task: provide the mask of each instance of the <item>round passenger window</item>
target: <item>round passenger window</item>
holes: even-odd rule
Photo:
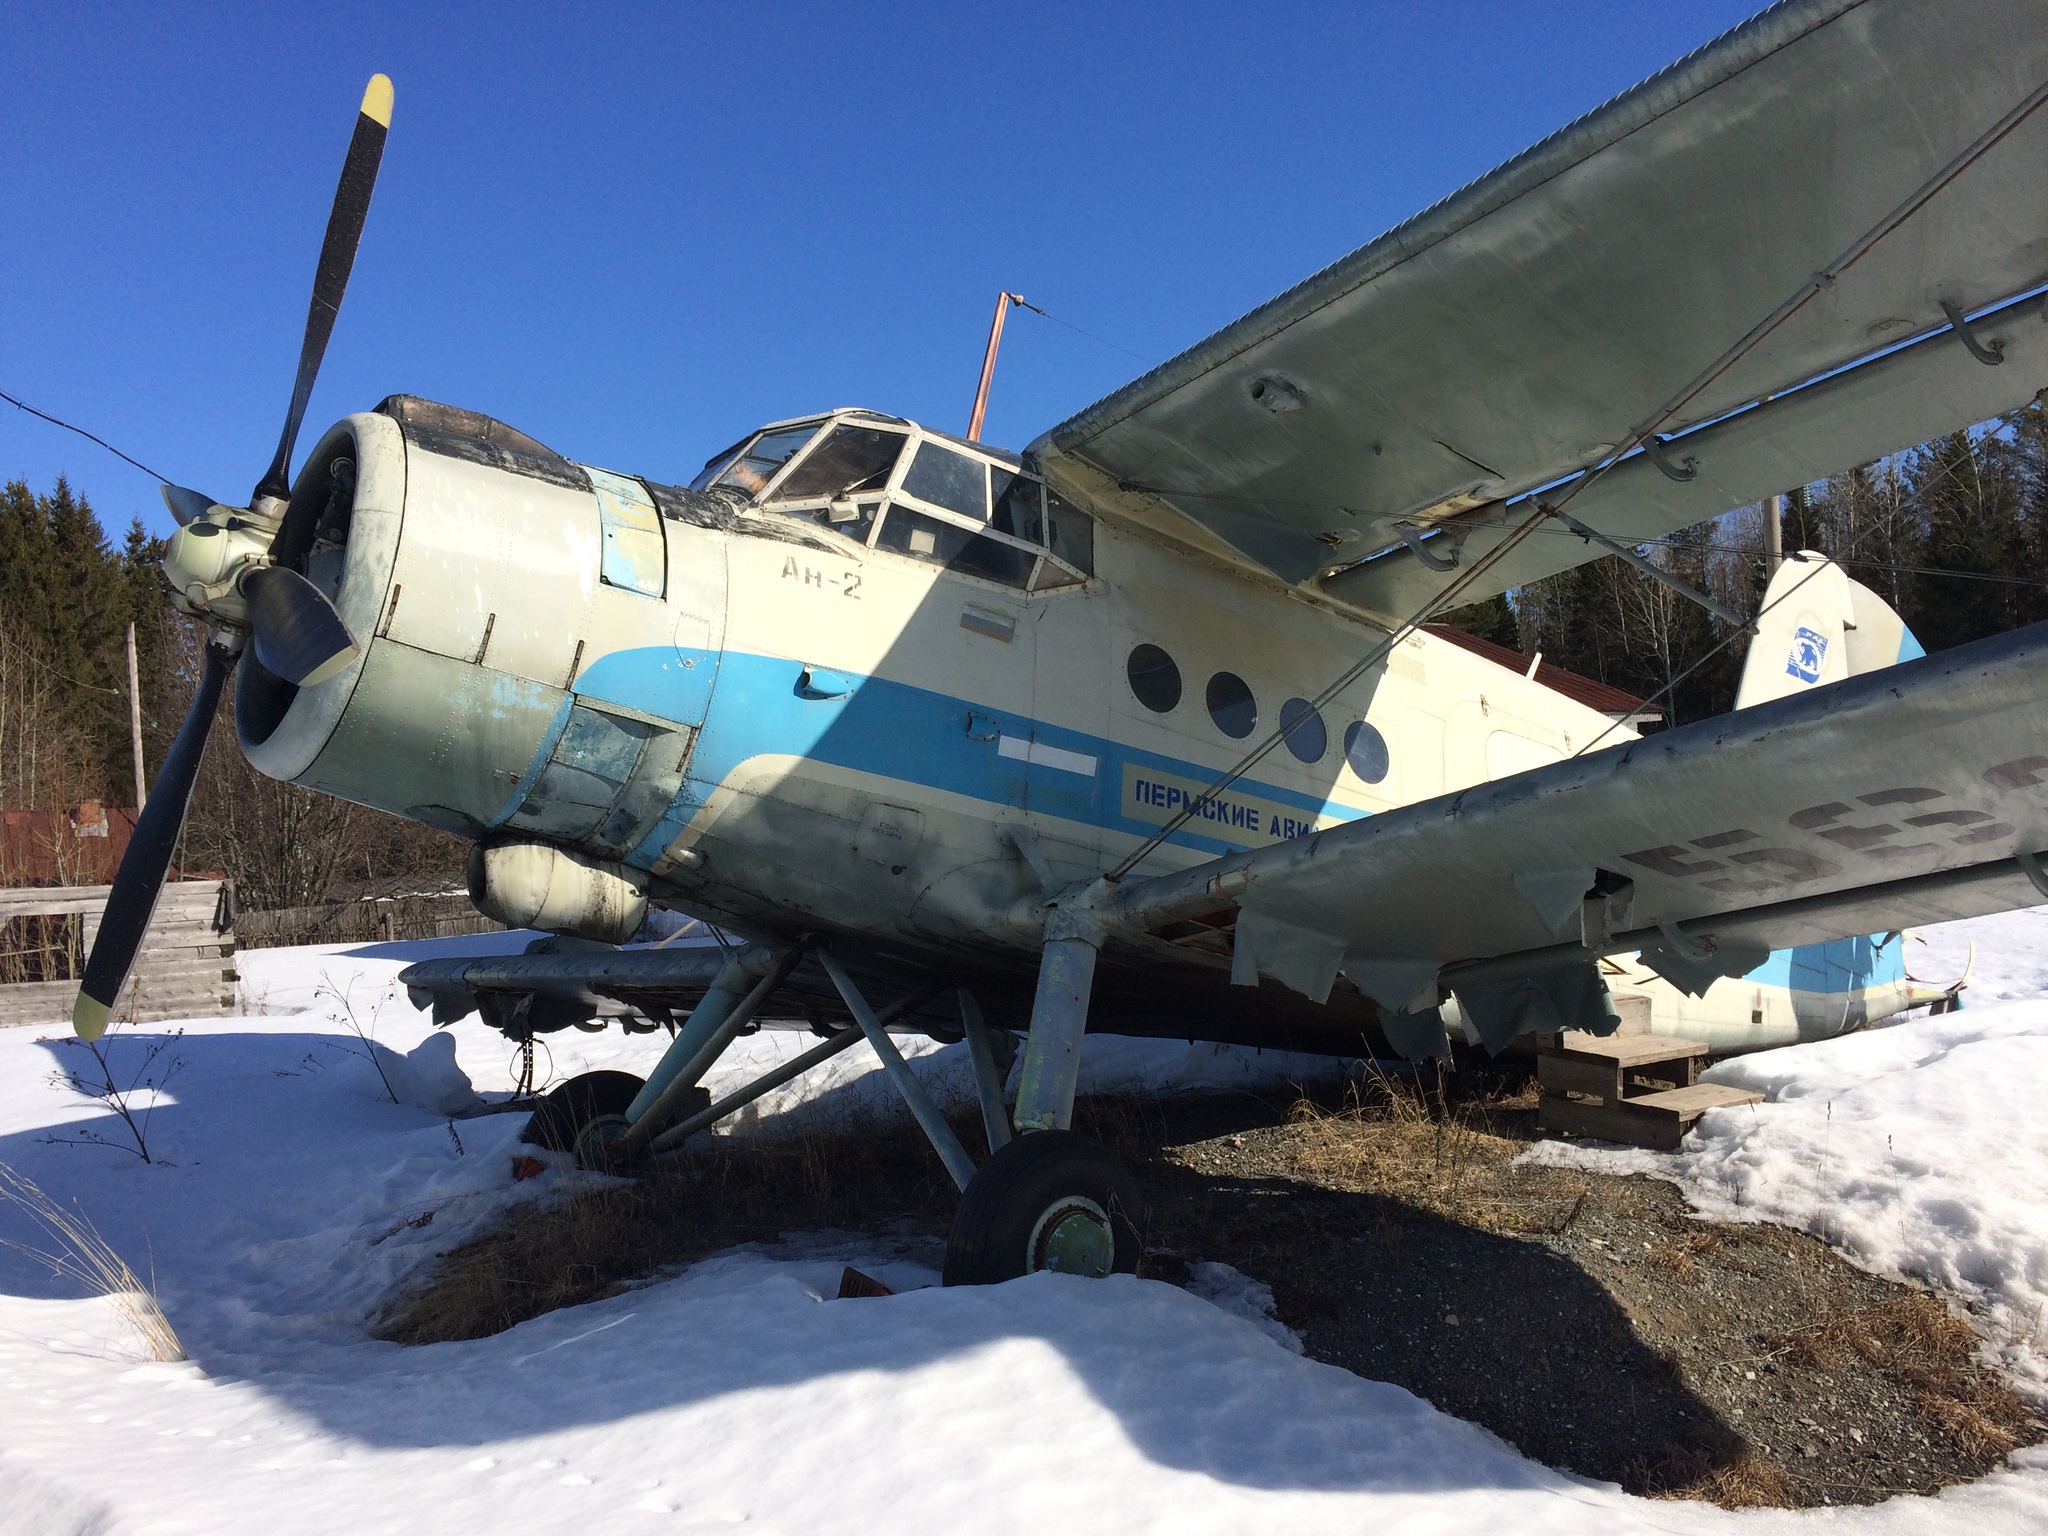
[[[1390,758],[1388,746],[1381,732],[1368,722],[1361,720],[1352,723],[1346,730],[1344,742],[1346,760],[1352,771],[1364,782],[1374,784],[1381,782],[1389,772]]]
[[[1212,720],[1226,736],[1240,739],[1250,735],[1257,726],[1257,704],[1249,686],[1237,675],[1227,672],[1217,672],[1209,681],[1206,692],[1206,701]]]
[[[1327,728],[1321,716],[1309,701],[1298,697],[1287,700],[1281,707],[1280,716],[1281,726],[1288,749],[1299,760],[1305,763],[1316,763],[1325,755],[1328,743]]]
[[[1182,679],[1178,668],[1171,656],[1158,646],[1147,643],[1134,647],[1127,661],[1127,678],[1134,696],[1148,709],[1158,713],[1169,712],[1177,706],[1182,694]]]

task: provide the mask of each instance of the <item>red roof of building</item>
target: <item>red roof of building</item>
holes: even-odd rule
[[[1546,661],[1540,661],[1533,680],[1589,708],[1616,719],[1661,720],[1662,711],[1651,708],[1645,700],[1604,683],[1567,670]],[[1515,650],[1449,625],[1429,624],[1422,627],[1431,635],[1455,644],[1484,659],[1520,675],[1528,675],[1530,658]]]

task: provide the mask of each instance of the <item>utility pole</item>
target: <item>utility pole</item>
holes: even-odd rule
[[[1032,308],[1021,295],[1003,292],[998,297],[967,434],[968,441],[978,441],[982,425],[1007,311],[1013,304]]]
[[[135,799],[138,816],[145,802],[145,790],[139,684],[135,626],[131,621],[126,630],[126,649]]]
[[[1780,494],[1774,494],[1766,499],[1763,507],[1764,517],[1764,529],[1767,563],[1767,582],[1775,577],[1783,562],[1782,533],[1782,513],[1784,497]]]

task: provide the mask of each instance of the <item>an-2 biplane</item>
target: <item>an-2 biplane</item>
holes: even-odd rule
[[[618,1168],[674,1148],[762,1087],[707,1105],[698,1081],[735,1034],[764,1013],[815,1015],[824,1038],[775,1078],[869,1041],[963,1190],[945,1269],[950,1282],[1131,1268],[1138,1253],[1130,1177],[1068,1126],[1087,1029],[1342,1052],[1439,1050],[1449,1006],[1489,1049],[1529,1031],[1614,1027],[1602,958],[1623,955],[1692,993],[1785,951],[2036,902],[2048,891],[2048,625],[1914,660],[1840,589],[1774,659],[1798,685],[1785,697],[1649,737],[1422,629],[1420,620],[2019,406],[2048,380],[2048,3],[1792,0],[1759,16],[1011,454],[871,410],[829,410],[761,429],[678,486],[577,463],[489,417],[399,395],[333,425],[290,479],[293,443],[354,255],[391,112],[390,82],[372,81],[336,197],[285,433],[247,508],[167,487],[179,523],[163,564],[180,606],[209,626],[203,683],[123,861],[74,1014],[81,1035],[103,1029],[157,896],[219,695],[234,672],[239,746],[260,771],[462,834],[482,910],[557,935],[523,956],[415,964],[404,978],[443,1022],[476,1010],[512,1037],[606,1018],[676,1032],[646,1083],[563,1098],[582,1160]],[[978,1166],[902,1064],[890,1028],[967,1039],[990,1147]],[[733,953],[624,948],[652,901],[746,937]]]

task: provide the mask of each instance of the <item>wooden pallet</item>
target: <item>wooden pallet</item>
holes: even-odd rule
[[[1708,1047],[1701,1042],[1642,1034],[1601,1037],[1572,1032],[1545,1043],[1538,1054],[1539,1125],[1542,1130],[1578,1134],[1663,1151],[1675,1150],[1687,1130],[1708,1109],[1760,1102],[1763,1094],[1697,1081]]]

